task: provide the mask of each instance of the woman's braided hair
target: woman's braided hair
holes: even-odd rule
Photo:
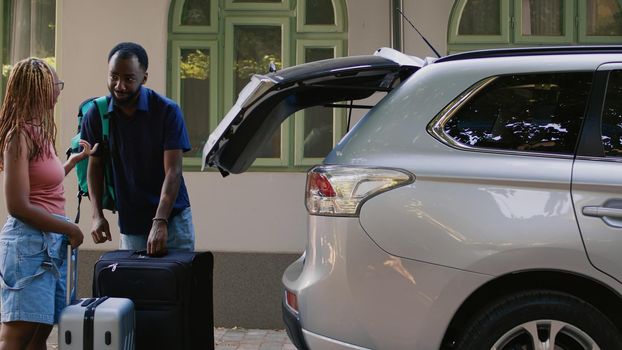
[[[0,110],[0,171],[3,170],[4,158],[4,151],[13,137],[21,134],[25,135],[29,147],[28,154],[29,159],[34,159],[51,156],[52,149],[56,152],[54,147],[57,131],[53,117],[54,97],[54,75],[50,66],[39,58],[27,58],[15,64],[8,79],[4,100]],[[19,142],[17,142],[17,154],[21,152]],[[30,132],[34,127],[39,132]]]

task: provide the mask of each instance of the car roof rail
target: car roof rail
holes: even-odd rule
[[[527,47],[504,48],[480,50],[458,53],[439,58],[434,63],[462,60],[485,58],[508,57],[546,55],[582,54],[597,54],[622,53],[622,45],[586,45],[584,46],[549,46]]]

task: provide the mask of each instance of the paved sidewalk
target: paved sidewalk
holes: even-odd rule
[[[214,328],[215,350],[296,350],[284,330],[270,330],[254,329],[232,328]],[[57,327],[55,326],[48,340],[48,350],[55,350],[59,349],[58,344],[58,334]]]
[[[285,330],[263,330],[259,329],[225,328],[215,328],[214,338],[215,337],[216,350],[297,350],[290,341]]]

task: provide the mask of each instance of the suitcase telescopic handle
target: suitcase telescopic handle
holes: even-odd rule
[[[70,305],[76,298],[77,280],[78,277],[76,265],[77,263],[78,247],[74,250],[69,242],[67,245],[67,262],[66,301],[66,305]]]

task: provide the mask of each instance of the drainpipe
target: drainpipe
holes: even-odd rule
[[[398,10],[401,10],[403,13],[403,0],[390,0],[390,5],[391,9],[390,13],[391,37],[391,44],[392,48],[399,51],[403,51],[403,25],[404,21],[402,16]]]

